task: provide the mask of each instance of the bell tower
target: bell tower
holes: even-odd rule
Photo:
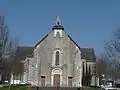
[[[62,32],[64,29],[64,28],[60,19],[58,15],[57,18],[55,22],[55,24],[52,29],[53,31],[54,29],[54,37],[59,37],[57,36],[62,37]]]

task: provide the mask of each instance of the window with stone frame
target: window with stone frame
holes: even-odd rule
[[[60,54],[58,50],[56,53],[55,60],[55,65],[59,65],[59,59],[60,55],[58,54]]]
[[[45,76],[41,76],[41,86],[45,86]]]
[[[72,77],[68,77],[68,86],[71,87],[72,87]]]

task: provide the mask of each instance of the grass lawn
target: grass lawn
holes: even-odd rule
[[[93,87],[84,87],[83,90],[100,90],[100,88],[99,88],[95,87],[97,88]]]
[[[11,86],[10,88],[8,87],[1,87],[0,90],[35,90],[34,87],[22,86]]]

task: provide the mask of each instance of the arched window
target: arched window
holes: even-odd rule
[[[60,37],[60,33],[58,31],[56,34],[56,37]]]
[[[55,65],[59,65],[59,51],[57,51],[56,54]]]

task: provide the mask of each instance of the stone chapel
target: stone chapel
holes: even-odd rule
[[[91,74],[92,76],[91,81],[91,85],[94,86],[96,81],[95,67],[96,60],[94,50],[93,48],[81,48],[66,32],[59,18],[60,17],[58,17],[55,24],[47,35],[35,45],[36,46],[31,47],[32,49],[32,55],[27,55],[24,59],[24,68],[23,77],[23,81],[26,82],[30,83],[35,86],[44,86],[48,87],[48,86],[71,87],[82,87],[82,78],[83,64],[86,65],[90,66],[91,70]]]

